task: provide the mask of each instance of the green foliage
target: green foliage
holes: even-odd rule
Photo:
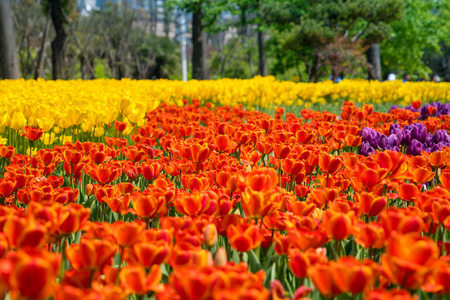
[[[210,71],[212,78],[239,78],[244,79],[252,77],[250,66],[248,62],[249,58],[252,60],[252,65],[256,66],[258,62],[257,60],[257,56],[249,56],[249,53],[258,51],[254,45],[253,38],[248,41],[249,46],[244,48],[239,37],[234,37],[236,38],[229,39],[222,51],[215,51],[211,53],[210,67]]]
[[[177,9],[183,10],[187,12],[192,13],[198,9],[202,9],[202,25],[204,29],[213,32],[217,32],[226,28],[222,26],[217,26],[216,21],[219,16],[225,11],[227,10],[227,0],[169,0],[165,2],[165,7],[172,10]]]
[[[440,53],[441,43],[449,43],[450,39],[449,29],[450,27],[450,0],[434,1],[412,0],[405,0],[406,7],[402,18],[392,23],[392,31],[388,39],[381,44],[381,60],[384,73],[395,72],[399,74],[410,74],[414,76],[425,77],[431,72],[422,59],[425,51]]]
[[[61,5],[61,7],[68,18],[69,20],[74,18],[77,16],[76,9],[77,0],[41,0],[42,9],[43,15],[47,15],[50,10],[51,4],[51,2],[55,2],[58,1]],[[29,1],[31,1],[35,1],[31,0]]]
[[[389,36],[391,29],[389,24],[400,18],[403,8],[403,2],[399,0],[384,0],[376,1],[354,0],[347,1],[339,0],[327,1],[329,0],[309,1],[286,0],[273,2],[267,9],[267,19],[274,33],[272,45],[276,45],[276,52],[282,52],[286,55],[278,55],[274,60],[283,60],[287,57],[294,58],[288,64],[297,69],[301,65],[305,66],[308,81],[316,81],[324,77],[327,70],[331,69],[334,74],[345,72],[347,77],[353,76],[359,67],[366,65],[364,52],[368,45],[381,41]],[[287,67],[286,61],[280,61],[273,64],[275,72],[279,71],[280,66]],[[298,75],[305,78],[304,74]]]

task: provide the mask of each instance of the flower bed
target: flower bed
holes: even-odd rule
[[[450,226],[450,149],[447,144],[450,119],[445,115],[420,120],[420,113],[396,108],[389,113],[375,112],[370,104],[359,108],[352,102],[344,103],[340,115],[303,109],[299,116],[278,108],[273,116],[237,106],[214,106],[196,100],[182,107],[166,103],[148,113],[156,105],[147,98],[144,110],[138,108],[139,102],[132,100],[104,105],[119,113],[112,115],[102,112],[111,122],[98,122],[92,133],[82,133],[85,122],[97,123],[87,113],[70,120],[68,127],[61,126],[63,120],[55,121],[58,127],[48,131],[33,126],[42,119],[24,113],[26,124],[18,131],[14,129],[14,117],[5,121],[8,126],[3,133],[9,146],[1,146],[0,211],[0,288],[14,299],[123,299],[130,298],[183,299],[299,299],[306,297],[358,296],[367,299],[413,298],[418,295],[443,295],[450,292],[449,230]],[[55,139],[46,145],[46,134]],[[364,152],[366,142],[373,150]]]

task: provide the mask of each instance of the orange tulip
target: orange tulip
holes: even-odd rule
[[[35,141],[39,139],[43,134],[43,130],[35,127],[25,126],[24,131],[24,135],[27,139],[31,141]]]
[[[269,154],[273,151],[273,147],[272,143],[268,142],[261,141],[257,143],[256,146],[257,151],[261,153],[261,154],[265,154],[265,155]]]
[[[328,154],[324,154],[320,156],[319,161],[319,167],[322,172],[325,173],[332,175],[336,174],[340,169],[342,166],[342,162],[340,158]]]
[[[12,146],[10,146],[0,145],[0,157],[7,159],[11,158],[15,153],[15,148]]]
[[[321,230],[313,230],[301,229],[297,230],[292,228],[289,232],[290,241],[292,246],[304,251],[308,249],[314,249],[323,246],[328,240],[326,233]]]
[[[90,300],[95,300],[102,299],[102,294],[98,292],[91,290],[83,289],[72,286],[68,284],[64,284],[57,287],[55,293],[55,300],[77,300],[81,299]]]
[[[157,265],[152,266],[147,274],[144,268],[137,266],[128,266],[123,268],[120,272],[119,276],[121,284],[132,294],[145,295],[151,291],[158,291],[162,289],[159,283],[161,281],[162,275],[161,268]]]
[[[405,158],[403,154],[398,152],[389,150],[384,150],[386,151],[376,153],[376,160],[380,166],[380,167],[388,170],[388,178],[393,179],[403,178],[403,176],[408,172],[408,167],[405,161]]]
[[[88,167],[86,173],[94,180],[103,185],[108,184],[120,177],[122,173],[122,170],[116,167],[102,164],[104,165],[97,165]]]
[[[307,274],[310,264],[309,258],[301,251],[300,250],[295,248],[291,248],[288,253],[289,261],[289,267],[293,273],[296,277],[303,278],[307,277]]]
[[[434,242],[428,238],[409,234],[407,235],[397,235],[389,241],[386,249],[386,253],[382,256],[381,264],[383,277],[384,276],[389,279],[391,283],[400,285],[405,288],[415,289],[420,287],[424,281],[426,273],[428,272],[439,255],[439,250]]]
[[[232,225],[237,226],[243,223],[243,220],[239,214],[228,214],[230,215],[225,215],[222,217],[214,217],[213,221],[217,229],[219,235],[226,237],[227,235],[227,229]]]
[[[231,150],[232,145],[229,136],[225,135],[218,135],[214,140],[215,145],[217,146],[217,150],[220,152],[229,152],[229,150]]]
[[[231,246],[236,250],[240,252],[246,252],[254,249],[258,247],[261,243],[263,239],[262,235],[259,229],[256,225],[242,224],[237,226],[232,225],[228,228],[227,233]]]
[[[14,181],[8,180],[3,179],[5,178],[0,178],[0,198],[5,198],[12,194],[13,190],[14,192],[15,183]]]
[[[411,201],[415,199],[415,198],[420,192],[416,185],[408,183],[401,183],[397,188],[397,190],[401,199],[405,201]]]
[[[11,271],[9,277],[9,281],[11,293],[17,299],[46,299],[52,295],[56,284],[55,280],[57,276],[61,258],[59,255],[47,253],[46,254],[37,252],[30,254],[23,252],[17,252],[10,258],[12,262]]]
[[[450,285],[448,284],[450,279],[450,263],[448,260],[442,258],[434,264],[430,273],[426,279],[426,283],[422,287],[423,290],[427,292],[442,294],[446,294],[450,293]]]
[[[282,170],[287,174],[293,177],[297,176],[303,169],[304,171],[304,163],[300,161],[296,161],[292,159],[286,158],[288,159],[284,159],[282,163]]]
[[[242,207],[246,217],[251,218],[257,219],[261,219],[266,216],[272,214],[281,207],[281,194],[274,190],[270,191],[255,191],[248,187],[241,195],[241,199]]]
[[[308,196],[308,199],[318,207],[321,208],[325,206],[326,205],[328,205],[333,201],[339,196],[339,194],[337,190],[333,188],[316,188],[311,190]]]
[[[127,127],[127,123],[118,121],[115,121],[114,125],[116,130],[119,132],[123,132],[126,128]]]
[[[80,163],[82,158],[82,153],[78,151],[70,149],[66,149],[65,151],[64,149],[63,156],[64,162],[69,165],[76,165]]]
[[[214,224],[210,224],[206,226],[203,232],[204,236],[204,242],[207,247],[211,247],[215,245],[217,242],[218,236],[216,227]]]
[[[313,211],[316,207],[316,205],[308,201],[287,201],[286,205],[289,212],[292,212],[294,215],[299,216],[306,216],[313,212]]]
[[[57,213],[59,217],[58,224],[58,232],[57,230],[58,235],[67,235],[84,229],[87,224],[90,217],[90,209],[85,207],[80,204],[71,203],[71,204],[64,206],[59,208]]]
[[[199,270],[196,268],[186,267],[176,269],[169,277],[169,282],[175,291],[177,296],[181,299],[194,299],[199,300],[204,299],[208,299],[212,297],[212,291],[213,287],[217,284],[217,274],[209,270]]]
[[[323,220],[323,224],[326,232],[329,238],[332,238],[336,240],[343,240],[347,238],[351,234],[350,229],[351,231],[352,220],[350,216],[346,214],[340,213],[329,209],[324,212]]]
[[[22,217],[10,215],[7,219],[3,226],[3,231],[9,243],[10,247],[14,248],[31,247],[38,247],[42,246],[45,242],[47,237],[47,229],[42,225],[38,223],[32,222]]]
[[[127,247],[133,245],[141,239],[145,227],[145,223],[137,222],[123,222],[119,221],[111,224],[105,222],[104,227],[105,231],[113,237],[118,245],[122,247]]]
[[[438,151],[430,153],[428,158],[431,165],[437,167],[442,167],[447,162],[448,158],[448,153],[446,152],[441,151]]]
[[[212,214],[216,213],[217,209],[218,209],[217,202],[211,201],[210,195],[205,192],[197,193],[180,195],[175,199],[174,203],[174,207],[176,211],[184,215],[189,216],[198,216],[212,210]]]
[[[361,145],[362,141],[362,137],[353,135],[346,135],[344,139],[346,145],[350,147],[356,147],[360,145]]]
[[[439,178],[441,183],[445,188],[446,189],[450,191],[450,170],[444,169],[446,170],[443,170],[440,177]]]
[[[384,230],[382,226],[378,223],[365,223],[359,222],[354,225],[352,229],[352,234],[355,238],[355,242],[363,247],[367,249],[374,248],[383,248],[386,242],[386,238]]]
[[[275,250],[278,255],[287,255],[290,248],[290,240],[289,236],[285,235],[282,235],[274,232]]]
[[[370,167],[363,163],[357,163],[355,166],[355,170],[347,169],[346,174],[348,178],[351,182],[353,188],[357,191],[370,191],[377,187],[387,175],[388,174],[388,170],[384,168],[380,168],[378,169]]]
[[[432,210],[431,215],[434,221],[438,224],[444,224],[445,220],[450,216],[450,201],[448,200],[435,200],[432,205]]]
[[[377,197],[370,193],[365,192],[361,192],[356,194],[356,198],[359,203],[360,203],[361,207],[362,213],[371,217],[377,216],[379,214],[387,207],[387,199],[384,197]]]
[[[82,239],[79,244],[73,244],[68,248],[66,250],[66,255],[69,261],[72,268],[77,271],[84,270],[100,270],[106,265],[110,263],[117,251],[117,247],[111,242],[107,240],[96,240]]]
[[[294,188],[295,193],[298,197],[302,198],[307,196],[310,191],[310,187],[309,186],[297,185]]]
[[[193,192],[199,192],[204,190],[208,188],[210,184],[210,180],[206,175],[200,174],[194,174],[190,175],[183,175],[181,178],[181,183],[182,181],[184,187]]]
[[[124,195],[118,195],[111,197],[102,197],[103,201],[107,203],[107,204],[113,212],[120,214],[129,207],[131,200],[131,196],[128,194]]]
[[[149,194],[144,194],[140,192],[135,192],[132,197],[133,199],[133,207],[139,217],[147,219],[152,218],[156,218],[158,214],[160,214],[164,211],[166,203],[165,198],[162,196],[158,197],[158,198],[153,195]]]
[[[418,184],[423,184],[430,181],[434,178],[435,174],[430,168],[426,167],[418,167],[420,168],[416,168],[412,173],[414,182]]]
[[[195,143],[193,144],[191,144],[189,148],[190,150],[192,161],[195,163],[200,163],[204,161],[209,157],[210,153],[210,151],[208,147],[200,145],[201,144]]]
[[[288,156],[291,151],[291,150],[290,146],[282,143],[273,143],[274,154],[276,158],[280,159],[284,159]]]
[[[327,297],[331,297],[331,296],[340,294],[341,291],[333,279],[332,270],[330,266],[326,264],[317,264],[308,269],[308,273],[312,280],[315,286],[320,292],[322,294]]]
[[[145,153],[141,150],[139,149],[135,146],[128,146],[126,147],[122,147],[121,150],[123,155],[129,160],[135,163],[136,163],[144,159],[145,157]]]
[[[375,289],[367,292],[366,294],[365,292],[365,299],[368,300],[382,300],[386,299],[405,300],[416,300],[420,299],[416,295],[412,295],[409,291],[401,289],[396,288],[387,290],[379,288],[380,289]]]
[[[141,173],[145,179],[152,182],[153,181],[159,176],[163,168],[163,167],[160,163],[156,162],[152,162],[154,163],[148,163],[144,164],[144,162],[141,166]]]
[[[368,260],[361,262],[352,256],[340,258],[338,261],[331,263],[332,274],[333,280],[341,292],[349,292],[354,294],[358,294],[369,288],[373,287],[376,279],[376,272],[377,264],[374,263]]]
[[[389,238],[394,232],[398,232],[400,234],[412,234],[419,235],[424,229],[424,222],[422,218],[416,215],[407,215],[404,211],[395,209],[390,209],[380,214],[382,224],[385,232],[386,238]]]
[[[250,172],[244,177],[238,177],[238,185],[241,190],[244,191],[246,187],[250,187],[254,191],[265,191],[272,190],[277,187],[279,182],[278,175],[275,169],[271,168],[262,168],[258,169],[255,169]]]

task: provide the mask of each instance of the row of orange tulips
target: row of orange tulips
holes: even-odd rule
[[[0,146],[2,173],[0,180],[0,296],[15,299],[204,299],[294,299],[330,297],[381,299],[444,296],[450,291],[450,147],[444,147],[439,151],[413,156],[390,150],[364,156],[357,154],[362,141],[361,128],[369,127],[387,135],[392,122],[402,127],[421,122],[431,134],[440,129],[448,134],[450,120],[446,115],[419,121],[419,113],[398,109],[385,113],[374,112],[369,104],[359,108],[349,101],[343,105],[341,115],[303,110],[300,117],[278,109],[273,116],[236,107],[218,107],[214,109],[195,102],[181,108],[164,104],[156,110],[147,114],[145,125],[135,129],[128,139],[123,134],[128,124],[116,121],[104,143],[81,141],[39,150],[34,155],[26,155],[11,146]],[[31,144],[42,136],[42,129],[27,126],[22,134]]]

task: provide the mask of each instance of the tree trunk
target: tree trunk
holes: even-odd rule
[[[157,32],[157,1],[155,0],[151,0],[149,1],[150,3],[150,32],[154,34],[158,33]]]
[[[339,73],[337,69],[336,68],[335,66],[333,69],[332,67],[332,77],[333,83],[337,83],[338,77],[339,77]]]
[[[264,31],[260,30],[258,32],[258,41],[259,61],[259,75],[263,76],[267,76],[267,62],[265,52],[265,35]]]
[[[372,80],[376,80],[381,81],[382,77],[381,72],[380,48],[380,44],[372,44],[368,50],[367,53],[367,58],[369,65],[370,63],[369,70],[369,79]]]
[[[316,82],[319,76],[319,72],[321,65],[320,58],[318,54],[316,54],[313,61],[310,74],[309,75],[309,82]]]
[[[67,36],[64,27],[64,15],[63,17],[61,2],[58,0],[50,0],[51,10],[51,15],[54,28],[55,28],[56,36],[51,44],[52,52],[52,58],[53,78],[54,80],[63,78],[64,54],[64,47]]]
[[[12,12],[9,0],[1,0],[0,3],[0,78],[9,79],[16,79],[21,77],[20,73],[16,49],[16,45],[13,21],[12,18]]]
[[[172,22],[171,17],[171,11],[166,7],[164,7],[164,31],[166,38],[169,38],[171,22]]]
[[[49,12],[45,27],[41,44],[41,46],[38,57],[35,72],[35,79],[44,77],[44,66],[45,56],[47,45],[47,38],[49,34],[50,26],[51,22],[51,14],[49,10]]]
[[[202,3],[199,2],[195,4],[195,6],[193,13],[192,28],[192,45],[193,49],[192,54],[192,65],[193,69],[192,73],[192,77],[199,80],[208,79],[207,64],[207,52],[206,35],[203,30],[202,21]]]

